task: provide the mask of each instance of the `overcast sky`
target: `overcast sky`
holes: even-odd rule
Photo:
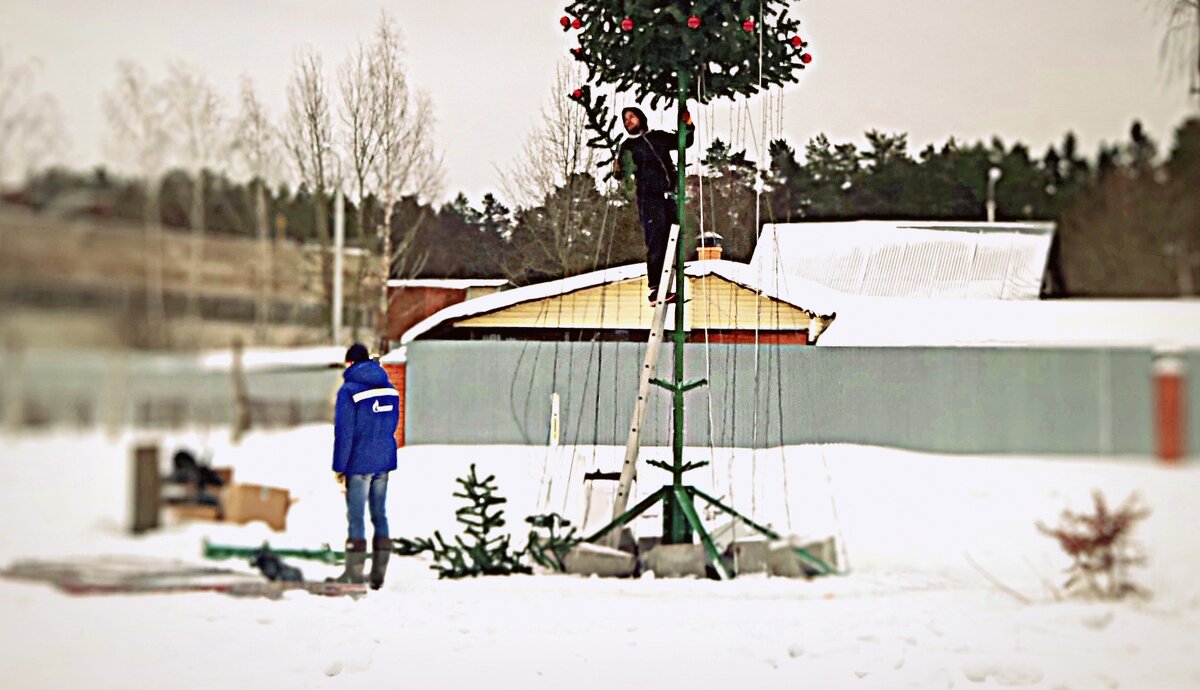
[[[382,7],[391,13],[404,32],[411,80],[430,93],[436,112],[438,145],[445,158],[447,198],[461,190],[474,200],[498,188],[498,168],[510,167],[549,93],[557,62],[574,43],[557,25],[566,0],[463,0],[378,2],[371,0],[209,0],[186,3],[138,0],[0,0],[0,45],[8,62],[35,58],[42,63],[40,86],[57,97],[71,134],[71,167],[86,168],[103,160],[105,130],[101,94],[114,83],[118,59],[132,59],[161,77],[169,60],[197,64],[233,105],[241,74],[250,76],[275,117],[284,112],[286,87],[296,48],[309,43],[324,55],[329,74],[359,38],[367,39]],[[781,125],[768,128],[799,147],[820,131],[836,141],[860,141],[867,128],[908,133],[912,151],[954,135],[969,141],[997,136],[1029,143],[1038,155],[1071,128],[1090,157],[1100,142],[1125,139],[1132,120],[1139,119],[1166,150],[1174,129],[1189,112],[1185,81],[1166,81],[1158,54],[1162,27],[1148,0],[805,0],[793,4],[815,59],[798,83],[784,89]],[[754,157],[758,138],[733,125],[727,108],[701,112],[712,135],[741,142]],[[758,127],[759,105],[753,105],[748,118]]]

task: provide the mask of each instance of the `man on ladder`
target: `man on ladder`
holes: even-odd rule
[[[673,191],[677,173],[671,154],[678,149],[679,132],[649,130],[643,110],[636,107],[625,107],[622,112],[623,124],[629,136],[621,144],[614,166],[618,176],[622,175],[622,161],[631,162],[637,190],[637,206],[647,248],[647,277],[649,288],[649,303],[655,304],[659,287],[658,283],[666,255],[670,226],[677,221],[677,209]],[[684,113],[684,120],[686,127],[686,146],[690,148],[694,139],[695,128],[689,113]],[[664,301],[670,302],[676,297],[669,287]]]

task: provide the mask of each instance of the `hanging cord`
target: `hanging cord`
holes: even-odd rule
[[[752,511],[757,513],[756,504],[758,488],[757,457],[758,445],[760,368],[759,355],[761,322],[762,272],[761,263],[755,287],[756,298],[755,304],[754,357],[754,375],[755,381],[753,406],[754,410],[752,433],[752,476],[754,480],[752,484]],[[762,91],[763,61],[763,23],[765,19],[762,14],[762,0],[760,0],[758,17],[760,27],[758,33],[759,42],[758,63],[758,91]],[[760,220],[761,210],[761,186],[756,183],[755,222],[754,229],[756,247],[761,224]],[[746,108],[746,120],[749,121],[750,110],[748,102]]]
[[[553,489],[553,479],[547,480],[549,456],[553,453],[547,438],[547,448],[544,456],[542,477],[539,492],[545,497],[540,501],[544,511],[548,509]],[[563,237],[569,237],[573,229],[573,223],[576,210],[575,198],[580,190],[570,190],[564,203],[565,215],[562,219]],[[565,280],[570,276],[564,275],[558,281],[559,288],[555,302],[557,306],[554,328],[559,332],[563,331],[562,322],[565,298]],[[562,341],[555,337],[551,381],[551,395],[557,392],[559,354]],[[565,513],[570,493],[574,467],[574,453],[572,450],[566,483],[563,491],[563,505],[562,512]],[[561,455],[566,444],[560,441],[566,436],[568,425],[563,423],[564,415],[561,403],[558,426],[560,443],[560,448],[553,451]],[[568,359],[566,389],[568,396],[574,389],[573,385],[575,364],[573,356]],[[544,300],[535,323],[543,327],[548,325],[548,300]],[[576,418],[573,446],[577,446],[579,430],[582,422],[583,406],[581,403]],[[609,209],[605,202],[599,237],[604,236]],[[589,358],[584,381],[584,391],[591,379],[592,358]],[[533,380],[531,375],[529,391],[526,398],[526,416],[528,416],[528,405],[532,396]],[[596,270],[599,253],[599,246],[592,262],[592,270]],[[536,374],[541,345],[539,343],[537,356],[532,371]],[[565,183],[570,184],[573,170],[567,170]],[[570,335],[568,331],[566,340],[570,351]],[[605,286],[602,282],[602,301]],[[600,385],[597,379],[597,391]],[[581,332],[579,340],[583,341]]]
[[[816,448],[820,458],[824,472],[831,513],[833,518],[836,542],[840,566],[836,571],[840,574],[847,574],[851,568],[845,539],[845,535],[837,504],[832,478],[832,474],[824,448],[825,442],[819,433],[813,444]],[[782,253],[778,250],[779,244],[778,231],[773,229],[773,239],[776,248],[773,269],[778,280],[782,280],[784,294],[792,295],[787,283],[789,275],[782,265]],[[806,388],[801,387],[801,394],[807,398]],[[806,400],[805,409],[813,409]],[[788,481],[785,473],[784,482]],[[786,473],[786,462],[784,466]]]
[[[711,321],[712,301],[709,292],[709,281],[702,276],[703,294],[705,309],[704,327],[705,377],[707,381],[712,382],[709,325]],[[713,412],[712,385],[706,386],[709,436],[708,434],[710,477],[711,487],[715,492],[717,484],[715,461],[715,448],[713,438],[714,421]],[[704,173],[704,165],[702,157],[697,163],[697,169],[699,205],[699,229],[700,245],[704,246],[705,238]],[[699,111],[704,101],[704,72],[700,71],[696,84],[696,97]],[[705,144],[700,134],[701,128],[697,127],[698,150],[703,153]],[[708,124],[706,119],[706,130]]]
[[[596,363],[595,400],[593,410],[593,434],[591,466],[596,468],[599,436],[599,416],[603,370],[603,361],[604,342],[602,335],[605,325],[609,281],[605,275],[601,280],[600,291],[600,313],[597,331],[592,336],[592,351],[594,356],[589,359],[583,386],[585,392],[591,380],[592,364]],[[612,212],[608,194],[615,188],[618,181],[610,180],[601,196],[603,211],[591,266],[592,273],[600,270],[601,255],[604,254],[605,272],[611,257],[613,240],[615,236],[615,226],[610,228],[609,219]],[[566,514],[566,509],[572,485],[575,463],[573,454],[568,470],[566,490],[563,495],[563,506],[562,513]],[[584,410],[581,403],[576,417],[574,438],[578,441]],[[615,101],[615,87],[611,98]]]
[[[609,281],[605,277],[601,284],[599,328],[592,338],[594,357],[589,358],[588,375],[585,379],[584,388],[585,392],[591,377],[591,361],[596,361],[596,376],[591,467],[595,468],[597,464],[596,455],[598,450],[601,385],[603,374],[603,363],[604,341],[601,335],[605,325]],[[602,245],[604,250],[606,273],[611,255],[615,228],[609,229],[609,219],[611,206],[607,195],[616,187],[610,180],[602,197],[604,209],[600,224],[600,230],[592,263],[592,271],[599,270]],[[567,497],[573,476],[574,463],[572,458],[567,480],[568,490],[564,494],[563,513],[566,512]],[[581,404],[576,423],[576,439],[582,422],[583,408]]]

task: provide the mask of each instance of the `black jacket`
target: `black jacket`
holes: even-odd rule
[[[639,197],[648,194],[662,194],[675,188],[676,184],[677,169],[670,154],[678,149],[678,132],[671,132],[656,130],[652,131],[646,130],[645,117],[640,109],[631,107],[624,110],[634,112],[644,125],[640,136],[630,136],[623,141],[618,152],[618,173],[628,153],[632,158]],[[690,147],[694,140],[695,125],[687,125],[686,138],[686,147]]]

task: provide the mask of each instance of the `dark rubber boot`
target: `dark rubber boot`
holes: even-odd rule
[[[367,556],[366,545],[366,539],[361,540],[347,540],[345,547],[345,570],[338,578],[328,578],[327,581],[332,582],[356,584],[364,584],[363,570]]]
[[[392,550],[392,543],[389,537],[377,537],[373,540],[372,559],[372,565],[370,573],[370,585],[372,589],[377,590],[381,588],[384,582],[388,563]]]

